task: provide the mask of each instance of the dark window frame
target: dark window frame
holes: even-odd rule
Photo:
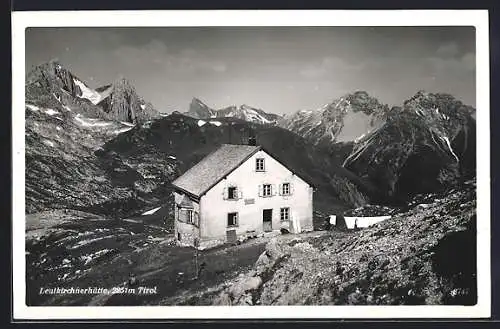
[[[256,158],[255,167],[255,171],[258,172],[265,172],[265,158]]]
[[[226,222],[228,228],[238,227],[239,225],[239,213],[237,212],[231,212],[227,213],[227,219],[226,217],[227,222],[227,224]],[[234,220],[234,224],[230,224],[229,222],[230,216],[235,216],[231,218],[235,219]]]
[[[280,221],[289,221],[290,219],[290,207],[284,207],[280,208]],[[284,216],[285,215],[287,216]],[[285,217],[287,218],[284,218]]]
[[[238,194],[239,192],[237,187],[235,186],[229,186],[227,192],[227,200],[238,200]],[[231,192],[232,191],[235,193],[231,194]]]
[[[272,191],[272,184],[263,184],[262,187],[262,196],[265,197],[269,197],[273,196]],[[266,187],[269,187],[269,194],[266,194]]]
[[[285,196],[287,196],[291,195],[291,184],[288,182],[284,183],[283,183],[281,187],[281,194]],[[287,191],[285,194],[285,186],[287,186]]]

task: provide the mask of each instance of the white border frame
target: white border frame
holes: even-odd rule
[[[285,318],[289,319],[382,318],[483,318],[491,316],[490,231],[490,199],[489,46],[488,10],[289,10],[213,10],[177,11],[72,11],[50,12],[12,12],[13,74],[13,107],[12,116],[13,168],[13,316],[14,320],[117,319],[240,319],[272,319]],[[26,286],[25,267],[25,156],[24,122],[25,50],[25,28],[30,27],[114,27],[135,26],[139,27],[172,26],[465,26],[476,26],[476,83],[477,135],[477,199],[478,303],[474,306],[294,306],[241,306],[235,307],[213,306],[186,306],[96,307],[84,306],[28,307],[25,303]]]

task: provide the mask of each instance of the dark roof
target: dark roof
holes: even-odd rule
[[[218,149],[211,153],[171,183],[176,187],[198,198],[210,189],[254,154],[262,148],[259,146],[223,144]]]

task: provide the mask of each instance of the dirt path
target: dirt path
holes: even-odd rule
[[[123,293],[108,295],[99,295],[92,298],[88,305],[112,305],[116,306],[131,305],[154,305],[167,298],[183,293],[201,291],[219,284],[235,276],[253,266],[258,257],[264,250],[268,239],[262,239],[237,246],[225,246],[220,248],[199,252],[198,260],[199,264],[206,264],[199,277],[196,279],[194,261],[194,250],[185,250],[188,248],[179,248],[178,256],[173,258],[165,258],[158,262],[158,266],[142,273],[136,277],[138,282],[135,286],[123,289]],[[141,287],[155,289],[150,293],[141,293]],[[178,273],[184,273],[183,280],[178,280]],[[125,284],[120,286],[127,287]]]

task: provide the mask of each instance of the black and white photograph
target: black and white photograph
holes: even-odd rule
[[[433,317],[490,316],[489,236],[489,141],[488,64],[478,64],[488,56],[487,13],[462,11],[462,24],[454,14],[446,16],[452,23],[435,24],[440,13],[409,14],[398,20],[398,13],[360,15],[331,12],[329,25],[327,11],[319,15],[291,12],[275,13],[276,23],[271,24],[259,14],[194,12],[182,19],[162,20],[161,12],[135,16],[108,15],[64,13],[26,15],[12,41],[24,51],[14,58],[14,92],[13,120],[15,188],[14,267],[15,298],[29,318],[81,313],[80,317],[135,316],[142,318],[258,316],[273,317],[321,317],[426,317],[425,310]],[[280,313],[272,310],[274,306],[291,306]],[[112,313],[101,306],[114,306]]]

